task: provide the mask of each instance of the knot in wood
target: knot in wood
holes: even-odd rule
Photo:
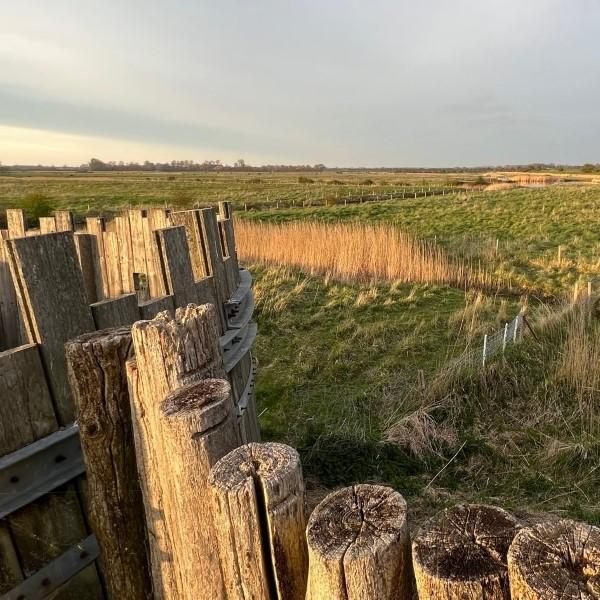
[[[168,395],[161,404],[161,409],[164,415],[170,417],[184,416],[192,412],[201,410],[215,404],[221,404],[227,401],[231,392],[230,384],[226,380],[208,378],[185,386]]]

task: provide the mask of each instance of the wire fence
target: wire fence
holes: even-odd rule
[[[508,345],[517,343],[521,339],[525,320],[524,314],[520,312],[509,322],[504,325],[504,327],[490,334],[484,334],[482,346],[468,350],[453,361],[453,365],[457,367],[482,365],[480,366],[485,366],[487,361],[494,355],[500,351],[504,352]]]

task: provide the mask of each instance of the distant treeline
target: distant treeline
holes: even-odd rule
[[[175,160],[165,163],[146,161],[142,163],[135,162],[111,161],[105,162],[93,157],[89,162],[76,167],[70,166],[18,165],[4,166],[0,163],[0,171],[62,171],[95,172],[106,171],[207,172],[319,172],[327,171],[334,172],[359,172],[363,171],[407,173],[479,173],[487,171],[547,172],[557,171],[591,173],[600,173],[600,163],[587,163],[583,165],[566,165],[551,163],[534,163],[519,165],[484,165],[472,167],[446,167],[442,168],[418,167],[327,167],[323,164],[305,165],[265,165],[255,166],[247,164],[242,158],[231,165],[224,164],[219,160],[207,160],[201,163],[190,160]]]

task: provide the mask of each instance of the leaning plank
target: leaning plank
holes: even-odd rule
[[[169,294],[173,295],[176,307],[182,307],[188,304],[199,302],[193,274],[185,231],[184,227],[179,226],[157,230],[156,236],[161,256],[161,269],[165,286]]]
[[[517,600],[594,600],[600,599],[600,528],[565,519],[556,521],[543,523],[523,529],[516,535],[508,553],[508,563],[511,598]]]
[[[514,517],[499,507],[483,505],[459,505],[439,513],[422,526],[414,539],[412,548],[413,562],[419,598],[425,600],[457,599],[468,598],[486,600],[505,600],[510,597],[507,566],[506,562],[508,549],[518,529],[518,524]]]
[[[75,231],[73,215],[70,211],[66,210],[54,211],[55,226],[56,224],[56,231]]]
[[[243,600],[249,598],[304,600],[306,588],[307,551],[304,534],[306,523],[304,509],[304,486],[299,455],[293,448],[282,444],[266,443],[241,446],[220,460],[212,469],[209,482],[213,491],[216,531],[220,557],[228,599]]]
[[[129,326],[141,318],[137,303],[137,296],[134,292],[106,300],[91,304],[91,308],[96,328],[98,330],[123,326]]]
[[[172,557],[175,531],[178,521],[175,511],[179,500],[174,496],[177,477],[172,477],[170,462],[173,458],[164,447],[168,436],[163,429],[176,426],[166,420],[159,401],[186,385],[208,378],[223,378],[225,374],[219,345],[215,309],[212,305],[192,306],[177,310],[175,317],[161,312],[153,321],[140,321],[134,324],[132,331],[136,360],[127,364],[137,458],[149,529],[153,534],[150,548],[152,573],[156,598],[187,598],[187,591],[181,589],[175,559],[165,561],[165,557]],[[214,580],[215,587],[207,587],[201,598],[222,598],[220,583]],[[185,522],[185,528],[198,527],[196,522]]]
[[[8,254],[7,245],[4,240],[8,237],[8,232],[4,231],[0,231],[0,351],[18,346],[21,342],[21,317],[18,308],[18,304],[8,260]]]
[[[197,281],[209,275],[210,273],[206,252],[205,244],[201,229],[200,218],[200,214],[198,210],[188,210],[184,211],[178,211],[171,213],[171,220],[175,226],[184,226],[189,248],[194,278]]]
[[[87,470],[88,490],[88,512],[92,528],[100,544],[102,559],[101,566],[110,597],[146,600],[151,594],[147,565],[145,520],[142,498],[138,480],[125,366],[131,350],[131,329],[127,327],[83,335],[67,343],[66,354],[70,382],[76,402],[81,441]]]
[[[27,229],[25,215],[23,209],[6,209],[7,225],[10,238],[25,237]]]
[[[309,554],[309,567],[307,600],[331,599],[336,600],[366,599],[381,600],[410,599],[412,595],[412,572],[410,560],[410,544],[406,513],[406,503],[399,493],[390,488],[376,485],[356,485],[329,494],[316,508],[309,519],[307,531]]]
[[[65,232],[41,236],[8,240],[9,256],[14,279],[17,283],[17,291],[25,317],[26,327],[31,340],[39,344],[43,362],[61,426],[74,420],[74,409],[68,384],[64,354],[64,342],[78,335],[94,330],[94,322],[87,300],[72,233]]]
[[[74,239],[80,266],[82,273],[86,295],[89,305],[95,302],[103,297],[103,289],[101,268],[99,259],[97,239],[95,235],[84,233],[76,233]]]

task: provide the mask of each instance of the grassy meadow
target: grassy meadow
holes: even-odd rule
[[[160,205],[185,207],[231,200],[236,208],[239,253],[254,275],[259,333],[255,353],[259,363],[257,394],[263,438],[297,446],[302,456],[311,504],[319,500],[328,489],[361,481],[389,483],[405,495],[416,522],[438,508],[463,500],[496,503],[518,511],[552,511],[599,524],[600,436],[598,409],[600,398],[600,328],[594,303],[569,304],[575,284],[600,289],[596,273],[600,262],[600,187],[588,184],[475,191],[467,188],[477,175],[411,174],[372,172],[140,174],[135,173],[0,175],[0,209],[26,205],[73,209],[79,218],[89,214],[110,214],[128,206]],[[453,368],[452,361],[467,350],[480,348],[484,334],[501,329],[526,304],[531,326],[521,343],[492,359],[487,367]],[[393,192],[434,186],[456,187],[458,194],[344,205],[336,200],[346,195]],[[330,199],[327,206],[303,206],[312,200]]]

